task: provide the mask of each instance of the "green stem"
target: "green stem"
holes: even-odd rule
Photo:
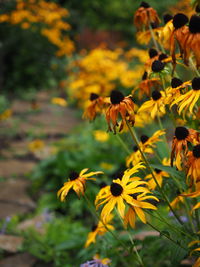
[[[85,193],[84,196],[84,197],[92,214],[96,217],[97,220],[102,222],[102,223],[106,229],[114,238],[115,239],[120,243],[121,243],[121,244],[125,250],[129,253],[129,250],[128,250],[126,245],[122,242],[114,232],[109,229],[106,225],[101,219],[97,212],[96,213],[96,209],[95,209],[86,195]]]
[[[200,74],[195,65],[192,58],[190,58],[189,61],[192,66],[193,70],[197,75],[198,76],[200,76]]]
[[[156,41],[154,33],[152,28],[150,24],[149,25],[149,30],[153,41],[154,45],[158,51],[160,50]]]
[[[154,180],[157,186],[157,187],[163,198],[166,202],[172,212],[177,220],[182,226],[183,224],[183,223],[180,219],[176,213],[173,209],[167,197],[158,183],[156,178],[153,172],[153,170],[148,161],[145,155],[142,151],[140,147],[139,148],[139,144],[136,137],[135,136],[134,132],[133,132],[131,127],[128,122],[129,121],[126,121],[128,128],[132,137],[134,141],[138,147],[138,149],[139,149],[143,159],[147,167],[151,173]]]
[[[137,248],[133,239],[131,235],[127,229],[127,233],[128,235],[133,248],[134,248],[134,252],[136,253],[137,259],[140,265],[140,266],[144,267],[144,263],[143,263],[142,259],[139,254]],[[116,210],[116,211],[118,215],[118,217],[119,217],[122,224],[124,226],[123,220],[122,219],[117,209]]]
[[[170,156],[170,152],[167,140],[166,135],[165,133],[164,135],[163,135],[166,146],[167,151],[169,156]],[[160,118],[158,114],[157,117],[160,129],[163,131],[164,129]]]
[[[124,142],[119,134],[116,134],[116,136],[119,142],[122,146],[123,148],[127,153],[129,156],[131,153],[131,152],[127,146]]]
[[[162,232],[150,223],[148,222],[146,223],[156,231],[160,233],[160,235],[163,235],[164,236],[172,242],[183,249],[187,251],[188,251],[188,249],[184,247],[180,244],[178,243],[174,240],[168,235],[163,232]]]

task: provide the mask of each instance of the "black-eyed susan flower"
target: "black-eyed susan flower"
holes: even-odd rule
[[[96,117],[97,113],[101,113],[103,109],[103,107],[106,101],[105,102],[105,98],[102,97],[95,93],[91,93],[90,96],[90,103],[85,110],[83,114],[83,118],[89,119],[90,120],[94,120]]]
[[[183,203],[185,202],[183,201],[185,201],[183,196],[181,195],[179,195],[175,197],[170,203],[171,207],[174,209],[179,209],[180,208],[180,204]]]
[[[198,142],[199,138],[199,133],[196,131],[192,129],[188,129],[184,127],[180,126],[181,127],[176,127],[175,131],[175,135],[173,138],[172,144],[171,159],[171,166],[173,166],[173,161],[175,157],[175,163],[176,167],[180,170],[182,169],[182,165],[181,167],[184,158],[187,154],[188,150],[188,143],[195,144]]]
[[[154,78],[148,79],[148,73],[145,71],[142,77],[142,80],[137,87],[136,90],[139,89],[139,91],[138,96],[140,100],[144,95],[145,95],[149,97],[150,97],[151,93],[151,89],[153,88],[157,89],[160,84],[160,82],[159,78]]]
[[[86,180],[97,180],[94,178],[90,176],[93,176],[98,174],[102,174],[104,172],[99,171],[86,173],[88,170],[88,168],[84,168],[80,173],[73,171],[69,174],[69,178],[67,182],[65,182],[63,187],[58,191],[57,196],[61,198],[59,199],[62,201],[64,201],[70,189],[73,189],[80,198],[80,195],[84,195],[85,187]]]
[[[85,244],[85,247],[88,247],[91,243],[95,243],[96,241],[97,234],[98,235],[103,235],[109,230],[114,230],[114,227],[110,224],[113,218],[113,216],[111,213],[106,219],[104,222],[100,221],[99,221],[97,225],[95,225],[92,227],[92,231],[88,234],[87,240]]]
[[[150,203],[152,200],[158,202],[159,200],[155,196],[146,194],[146,193],[139,193],[135,194],[132,194],[132,198],[138,202],[139,202],[141,206],[140,207],[136,206],[129,206],[129,208],[125,215],[124,220],[124,225],[126,229],[128,225],[128,224],[133,228],[135,228],[136,214],[142,222],[145,223],[147,222],[146,219],[145,213],[144,213],[143,209],[149,209],[156,210],[157,208],[156,206]]]
[[[200,144],[197,144],[197,145],[193,147],[193,150],[188,152],[188,156],[186,165],[187,171],[187,182],[190,177],[190,186],[194,185],[192,184],[197,184],[200,180]]]
[[[156,180],[160,187],[162,187],[163,182],[163,178],[168,178],[169,176],[170,175],[166,172],[159,169],[155,168],[153,172],[154,178],[155,176]],[[145,179],[148,180],[148,186],[150,190],[154,190],[155,189],[157,185],[152,175],[152,174],[150,174],[146,176]]]
[[[152,95],[151,100],[149,100],[143,103],[141,107],[139,108],[138,113],[139,114],[141,112],[148,111],[150,114],[152,119],[153,119],[157,116],[161,116],[165,114],[165,109],[164,96],[164,92],[155,90],[155,91],[152,92]]]
[[[182,94],[184,89],[188,90],[187,89],[190,84],[191,86],[191,81],[188,81],[184,82],[180,79],[176,77],[173,77],[171,81],[171,87],[168,87],[166,90],[166,94],[165,103],[171,105],[175,99],[177,99],[180,95],[181,97],[181,92]]]
[[[152,63],[151,67],[152,71],[158,73],[156,72],[161,72],[164,68],[165,67],[165,63],[160,60],[154,60]]]
[[[173,18],[173,23],[174,29],[171,34],[170,39],[170,50],[172,58],[174,63],[176,63],[175,50],[176,46],[176,42],[177,40],[180,50],[181,54],[183,54],[184,49],[184,45],[187,38],[189,34],[189,29],[186,25],[188,22],[188,17],[182,13],[177,13]]]
[[[190,53],[193,52],[196,60],[196,65],[198,69],[200,66],[200,49],[199,51],[200,43],[200,18],[198,15],[194,15],[190,18],[189,25],[189,34],[186,40],[185,41],[183,49],[184,49],[183,54],[184,52],[184,61],[187,65],[188,64]]]
[[[93,260],[89,261],[87,261],[87,262],[80,265],[80,267],[108,267],[111,262],[112,261],[108,258],[100,258],[99,254],[95,254],[93,258]]]
[[[96,208],[97,208],[105,203],[106,203],[101,212],[101,217],[104,222],[116,205],[120,216],[124,219],[125,207],[126,209],[125,203],[132,205],[130,206],[143,207],[138,201],[134,200],[131,196],[131,194],[138,193],[149,192],[147,188],[144,186],[146,182],[136,180],[135,182],[131,177],[132,175],[142,168],[146,168],[140,163],[131,168],[126,171],[125,171],[123,176],[121,180],[119,178],[113,181],[111,185],[107,187],[103,188],[105,192],[100,191],[96,198],[95,202]]]
[[[126,120],[132,125],[134,125],[135,119],[134,108],[134,104],[132,100],[131,96],[124,97],[124,96],[121,92],[117,90],[113,90],[110,97],[111,103],[106,112],[106,118],[108,125],[108,130],[111,131],[113,130],[115,134],[116,132],[116,128],[118,125],[119,127],[119,131],[121,131],[123,128],[126,122]],[[117,119],[118,121],[118,114],[122,115],[121,116],[122,122],[121,120],[120,127],[119,125]],[[111,127],[111,122],[112,124],[113,127]]]
[[[179,105],[178,106],[178,113],[180,114],[183,112],[184,117],[186,113],[189,109],[190,114],[193,114],[193,110],[195,106],[195,105],[200,97],[200,77],[194,77],[192,81],[192,90],[190,90],[186,93],[182,95],[181,95],[176,99],[172,102],[171,106],[173,106],[175,104]]]
[[[145,2],[141,2],[140,6],[136,11],[134,15],[134,23],[137,29],[139,29],[143,27],[148,28],[151,23],[154,23],[159,24],[160,21],[157,13],[149,4]]]
[[[141,142],[139,142],[139,146],[142,152],[145,153],[149,154],[153,154],[154,152],[153,148],[157,147],[156,146],[155,144],[160,141],[161,141],[160,136],[164,135],[165,133],[165,131],[163,130],[157,130],[151,137],[145,136],[147,135],[142,135],[141,138]],[[131,165],[133,166],[139,162],[142,161],[142,157],[141,153],[138,148],[137,146],[135,147],[134,148],[134,152],[126,159],[126,163],[128,167]]]

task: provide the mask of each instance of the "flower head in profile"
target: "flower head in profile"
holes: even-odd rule
[[[195,144],[199,141],[200,135],[198,132],[192,129],[187,129],[186,127],[180,126],[175,128],[175,135],[173,138],[172,144],[171,159],[171,166],[173,166],[173,161],[175,158],[175,163],[176,167],[180,170],[182,169],[182,166],[181,166],[188,151],[188,143]]]
[[[95,224],[92,228],[92,230],[88,235],[87,240],[85,244],[85,247],[88,247],[91,243],[95,243],[96,241],[97,234],[98,235],[103,235],[109,230],[107,229],[112,230],[114,230],[114,228],[111,224],[112,218],[113,220],[113,216],[111,213],[106,219],[103,224],[102,220],[101,222],[100,220],[96,226]]]
[[[153,120],[156,116],[163,116],[161,115],[165,114],[165,109],[164,96],[164,92],[155,90],[155,91],[152,92],[152,95],[151,100],[149,100],[143,103],[141,107],[139,108],[138,113],[139,114],[140,112],[147,111],[149,112]]]
[[[192,113],[193,115],[193,110],[196,104],[200,97],[200,77],[194,77],[192,81],[192,90],[190,90],[184,94],[179,96],[179,97],[174,100],[171,105],[172,106],[175,104],[179,105],[178,106],[178,113],[180,114],[183,112],[184,117],[187,111],[189,111],[191,115]]]
[[[186,164],[187,174],[187,181],[188,181],[190,177],[190,185],[191,187],[194,183],[196,185],[199,181],[200,183],[200,143],[194,146],[192,151],[189,151],[187,156],[188,156]]]
[[[97,114],[102,112],[105,104],[106,104],[106,99],[102,97],[95,93],[91,93],[90,96],[90,102],[88,106],[86,108],[83,114],[83,118],[85,118],[91,120],[91,121],[95,119],[97,115]]]
[[[161,187],[163,183],[163,179],[165,176],[165,178],[169,177],[169,174],[165,171],[161,170],[157,168],[155,168],[153,172],[153,174],[156,180],[160,187]],[[157,186],[157,185],[151,173],[144,178],[148,180],[148,185],[150,190],[154,190]]]
[[[119,130],[120,131],[123,129],[126,122],[126,120],[132,125],[134,124],[135,120],[134,108],[134,104],[132,100],[131,96],[124,97],[124,96],[121,92],[117,90],[113,90],[110,97],[111,103],[106,112],[106,118],[108,125],[108,130],[111,131],[113,130],[115,134],[116,132],[116,127],[119,126]],[[119,125],[118,120],[118,116],[120,113],[121,117],[122,121],[121,121],[120,125]],[[113,127],[111,127],[111,122],[112,124]]]
[[[144,2],[141,2],[140,6],[136,11],[134,17],[134,23],[137,29],[139,29],[143,27],[148,28],[151,23],[159,24],[160,21],[157,13],[149,4],[143,1]]]
[[[158,130],[150,137],[149,137],[146,135],[142,135],[140,139],[141,139],[141,142],[139,142],[139,146],[142,152],[145,153],[150,154],[154,154],[154,152],[153,148],[155,148],[157,142],[161,141],[160,137],[165,134],[165,131],[163,130]],[[142,161],[142,156],[137,146],[135,147],[134,148],[134,152],[126,159],[126,163],[129,168],[130,165],[134,165],[133,166],[141,161]]]
[[[99,174],[100,174],[104,173],[100,171],[85,173],[89,170],[87,168],[85,169],[83,169],[80,173],[73,171],[69,174],[69,178],[67,182],[65,182],[62,188],[58,191],[57,196],[61,198],[59,199],[62,201],[64,201],[70,189],[73,189],[80,198],[80,195],[84,195],[85,187],[86,180],[97,180],[94,178],[90,176],[93,176]]]

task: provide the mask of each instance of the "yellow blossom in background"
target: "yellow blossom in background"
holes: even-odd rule
[[[39,31],[42,24],[41,34],[48,38],[49,41],[56,46],[58,50],[57,49],[56,55],[59,56],[70,55],[74,50],[74,44],[67,35],[63,33],[64,30],[67,31],[71,28],[69,24],[64,20],[69,14],[68,10],[53,2],[47,2],[43,0],[39,0],[35,1],[31,0],[17,0],[16,7],[17,8],[8,14],[4,14],[0,15],[0,23],[5,22],[16,25],[20,25],[23,29],[27,29],[33,27],[35,28],[38,27]]]
[[[2,121],[7,119],[11,117],[12,115],[12,110],[11,109],[7,109],[2,113],[0,115],[0,121]]]
[[[108,141],[109,137],[109,134],[107,132],[100,130],[95,130],[93,133],[94,137],[96,138],[94,139],[100,142],[104,142]]]
[[[101,162],[100,165],[101,168],[106,170],[110,170],[114,167],[113,164],[108,163],[104,162]]]
[[[102,260],[98,254],[97,254],[92,258],[95,260],[99,263],[105,265],[109,265],[111,262],[112,261],[108,258],[103,258]]]
[[[55,97],[51,99],[51,103],[54,104],[64,107],[68,106],[67,105],[67,103],[65,99],[59,97]]]
[[[31,152],[33,152],[43,149],[45,145],[43,141],[40,139],[36,139],[34,140],[28,144],[28,147]]]

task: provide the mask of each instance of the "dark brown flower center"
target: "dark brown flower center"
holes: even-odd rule
[[[181,80],[178,78],[174,77],[173,79],[172,77],[171,83],[171,87],[174,88],[175,88],[183,84],[182,80]]]
[[[116,183],[112,183],[110,187],[110,190],[113,196],[120,196],[122,194],[123,190],[123,188],[120,184]]]
[[[158,55],[158,53],[156,49],[152,48],[150,48],[148,52],[149,53],[149,57],[152,58]]]
[[[134,152],[138,151],[138,147],[137,146],[133,146],[133,148]]]
[[[142,80],[146,80],[148,75],[149,74],[145,71],[142,77]]]
[[[69,178],[71,181],[77,179],[79,177],[79,173],[75,172],[76,171],[71,171],[69,175]]]
[[[189,29],[191,33],[196,34],[196,33],[200,33],[200,17],[197,15],[193,15],[190,19],[189,25]]]
[[[196,12],[199,13],[200,13],[200,5],[198,3],[195,9]]]
[[[188,17],[182,13],[179,13],[175,15],[173,19],[173,24],[175,29],[178,29],[182,27],[188,23]]]
[[[114,104],[119,104],[122,100],[123,102],[124,96],[121,92],[117,90],[113,90],[111,93],[110,100],[111,98],[111,103]]]
[[[158,28],[159,25],[157,25],[159,24],[155,22],[151,22],[150,24],[152,28],[153,29]]]
[[[163,53],[161,54],[160,54],[158,59],[161,61],[169,57],[165,54]]]
[[[120,179],[121,180],[124,174],[124,171],[121,171],[120,170],[116,171],[114,174],[113,172],[112,179]]]
[[[154,169],[157,174],[158,174],[163,171],[157,168],[156,168]]]
[[[140,139],[143,144],[150,138],[146,135],[142,135],[140,138]]]
[[[101,182],[99,185],[100,188],[102,188],[108,185],[104,182]]]
[[[95,100],[99,98],[99,95],[95,93],[91,93],[90,96],[90,101],[91,101]]]
[[[193,156],[196,158],[200,158],[200,145],[196,145],[195,147],[194,145],[193,152]]]
[[[194,78],[193,78],[192,82],[192,86],[193,90],[200,90],[200,77],[196,77]]]
[[[187,128],[180,126],[181,127],[176,127],[175,131],[175,135],[178,140],[183,140],[187,138],[189,134],[189,132]]]
[[[93,233],[97,228],[97,225],[93,225],[91,229]]]
[[[140,5],[140,7],[149,8],[151,6],[149,4],[143,1],[142,1]]]
[[[163,15],[164,24],[165,24],[171,20],[172,18],[173,20],[173,16],[169,14],[164,14],[166,15]]]
[[[164,69],[165,64],[161,61],[159,60],[155,60],[152,64],[152,71],[155,72],[159,72]]]
[[[159,100],[162,96],[160,92],[156,90],[152,92],[152,97],[154,101]]]

